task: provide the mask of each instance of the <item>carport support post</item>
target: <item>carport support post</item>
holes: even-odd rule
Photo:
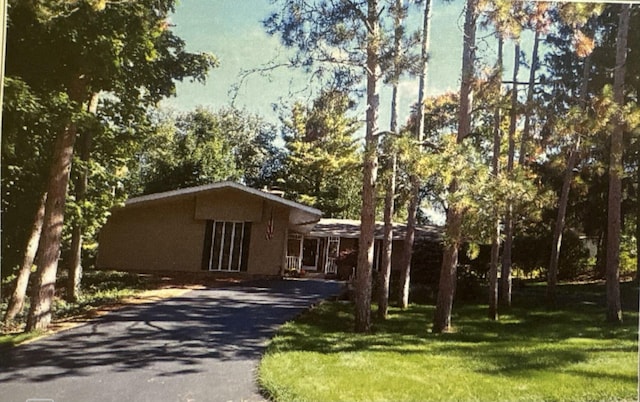
[[[283,277],[285,276],[285,270],[287,266],[288,244],[289,232],[288,228],[285,228],[284,235],[283,244],[283,248],[281,258],[280,276]]]

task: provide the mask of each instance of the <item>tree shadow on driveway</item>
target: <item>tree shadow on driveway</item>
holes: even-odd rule
[[[68,376],[85,377],[107,372],[114,373],[141,370],[153,370],[160,376],[195,374],[209,370],[210,366],[230,361],[258,361],[268,340],[279,326],[289,320],[314,303],[339,293],[344,285],[338,282],[310,280],[255,281],[242,286],[199,290],[151,304],[125,307],[80,326],[31,343],[3,351],[0,357],[0,382],[19,382],[24,383],[45,382]]]

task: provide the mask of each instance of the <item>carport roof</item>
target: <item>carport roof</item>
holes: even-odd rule
[[[125,203],[126,207],[139,206],[156,201],[162,201],[205,193],[223,189],[235,189],[290,208],[290,225],[294,226],[297,230],[307,231],[320,220],[322,213],[320,210],[286,199],[271,193],[246,186],[242,184],[230,181],[225,181],[199,186],[146,195],[141,196],[129,199]]]
[[[360,238],[360,220],[334,219],[326,218],[320,220],[313,228],[309,234],[310,236],[319,237],[326,237],[333,236],[345,238]],[[443,229],[439,226],[431,225],[418,225],[415,229],[415,237],[434,241],[441,241]],[[396,240],[404,239],[406,232],[406,225],[399,223],[393,223],[393,239]],[[382,239],[384,232],[384,224],[376,221],[374,234],[376,239]]]

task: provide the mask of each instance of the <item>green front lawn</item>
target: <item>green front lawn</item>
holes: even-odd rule
[[[429,332],[434,307],[413,304],[407,311],[393,309],[387,322],[376,322],[374,332],[368,335],[357,335],[352,332],[353,323],[352,306],[344,302],[325,303],[281,328],[269,347],[259,367],[259,380],[265,394],[276,400],[316,401],[357,400],[421,401],[436,400],[461,401],[577,401],[636,400],[638,363],[637,356],[637,306],[634,312],[625,312],[625,325],[618,327],[604,323],[604,308],[591,300],[593,285],[586,285],[584,301],[576,297],[576,285],[563,288],[568,305],[554,312],[544,307],[535,288],[514,297],[514,307],[496,323],[485,319],[487,307],[475,303],[454,306],[455,333],[436,335]],[[637,297],[637,289],[626,283],[625,295]]]

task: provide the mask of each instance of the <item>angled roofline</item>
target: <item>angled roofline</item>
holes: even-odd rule
[[[163,192],[145,195],[128,199],[125,203],[125,207],[143,204],[154,201],[162,201],[183,196],[194,195],[216,189],[230,188],[245,192],[268,200],[277,203],[306,212],[313,215],[318,215],[319,220],[323,213],[318,209],[301,204],[261,190],[255,189],[239,183],[231,181],[223,181],[210,184]]]
[[[319,237],[336,236],[344,238],[360,238],[360,220],[328,218],[322,218],[308,234],[312,237]],[[432,224],[418,225],[415,227],[416,233],[416,237],[425,238],[430,238],[440,242],[443,237],[444,227]],[[393,222],[393,240],[403,239],[407,224],[397,222]],[[384,226],[383,222],[375,221],[374,239],[383,239],[382,233]]]

